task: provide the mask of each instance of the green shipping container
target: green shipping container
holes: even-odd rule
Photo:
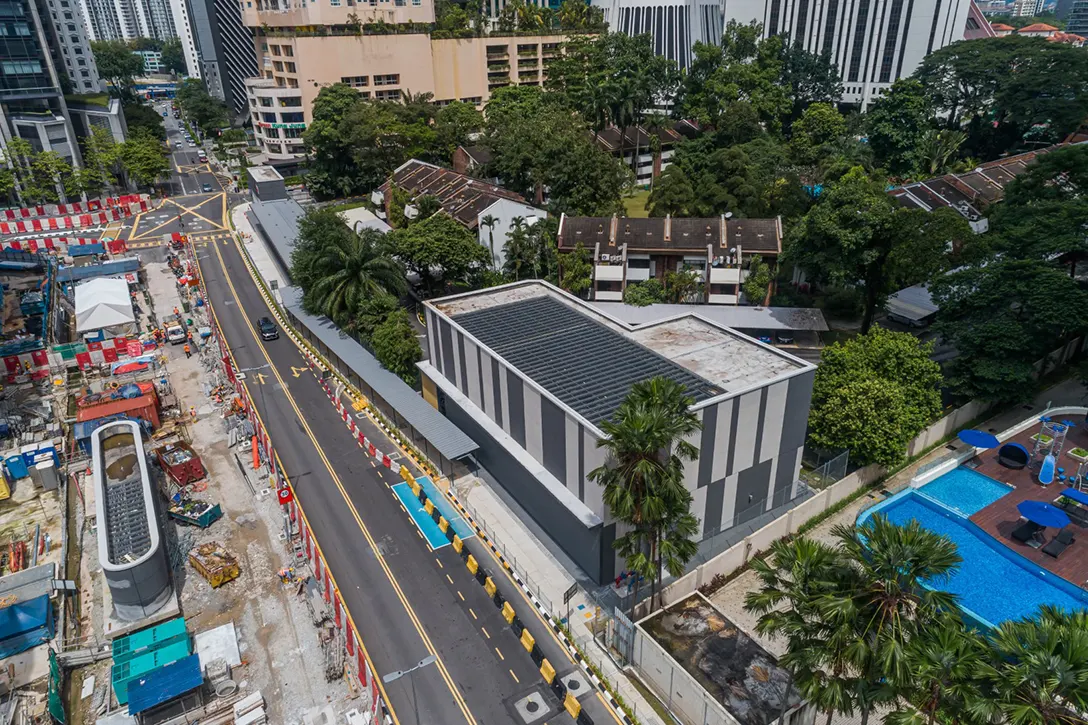
[[[186,630],[184,618],[178,617],[150,628],[122,637],[115,639],[112,644],[112,657],[115,664],[120,664],[128,661],[139,655],[188,639],[188,634]]]
[[[190,644],[186,637],[186,640],[135,657],[127,662],[114,665],[112,669],[112,685],[119,704],[124,705],[128,703],[128,687],[129,683],[156,669],[191,655]]]

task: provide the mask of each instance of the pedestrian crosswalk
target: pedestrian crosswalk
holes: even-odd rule
[[[199,247],[206,247],[209,243],[213,244],[217,242],[224,244],[229,243],[232,237],[231,232],[214,232],[212,233],[192,234],[193,245]]]

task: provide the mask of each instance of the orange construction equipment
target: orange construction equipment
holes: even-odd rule
[[[253,463],[254,471],[260,467],[260,458],[258,446],[258,436],[254,435],[252,439]]]

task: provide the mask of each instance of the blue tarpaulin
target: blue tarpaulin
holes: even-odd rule
[[[54,635],[54,625],[52,607],[47,593],[26,601],[17,603],[0,610],[0,659],[20,653],[52,639]]]
[[[198,654],[194,654],[154,670],[128,684],[128,709],[130,715],[134,715],[180,696],[200,686],[204,682]]]
[[[1088,493],[1072,488],[1067,488],[1061,492],[1061,495],[1065,497],[1086,505],[1088,505]]]
[[[105,252],[105,245],[98,243],[88,243],[90,244],[69,245],[68,250],[68,255],[74,257],[87,256],[95,254],[101,254]]]
[[[963,430],[958,433],[959,439],[969,445],[979,448],[989,449],[997,447],[1000,443],[995,436],[987,432],[975,430]]]

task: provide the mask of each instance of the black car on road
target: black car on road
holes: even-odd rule
[[[260,336],[263,340],[273,340],[278,339],[279,335],[276,325],[267,317],[263,317],[258,320],[257,325]]]

